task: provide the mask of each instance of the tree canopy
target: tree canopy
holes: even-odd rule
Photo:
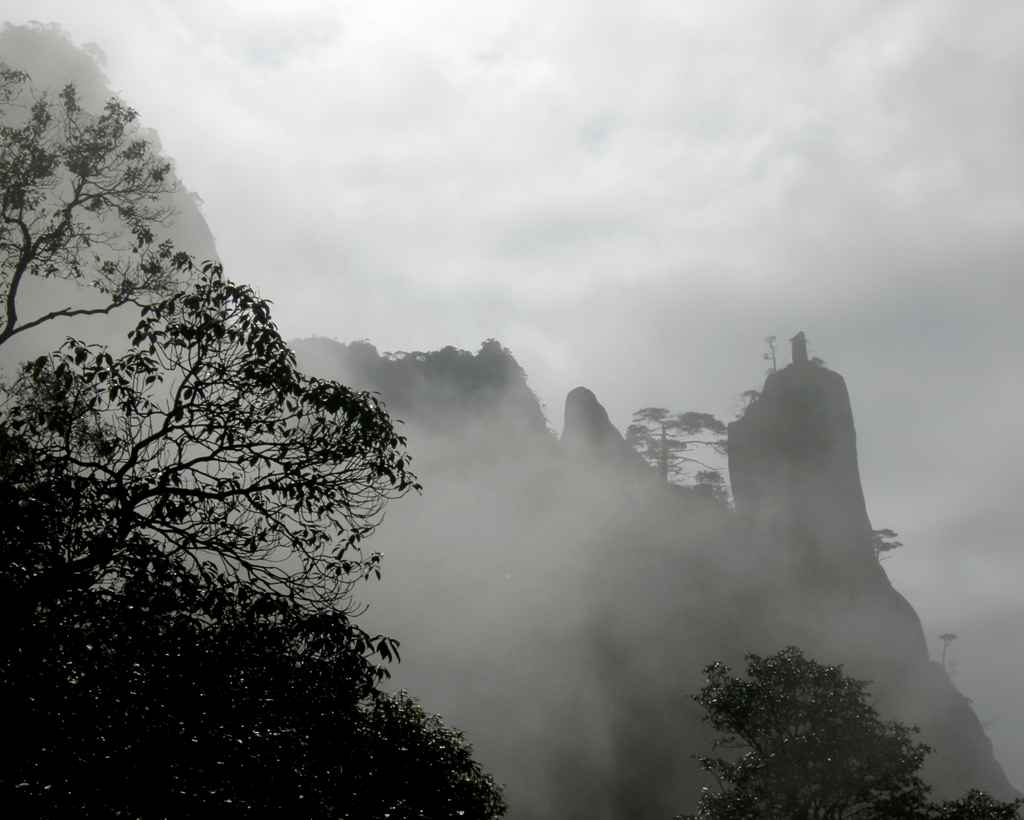
[[[352,581],[377,571],[379,556],[360,552],[360,542],[379,522],[384,502],[417,487],[403,440],[375,396],[299,373],[292,354],[270,318],[269,306],[248,288],[228,281],[218,265],[207,264],[192,287],[145,308],[125,353],[115,358],[105,349],[70,338],[58,352],[26,364],[7,395],[0,423],[12,504],[32,505],[37,498],[53,497],[59,537],[44,545],[28,543],[37,526],[24,533],[23,547],[32,557],[32,584],[64,585],[76,579],[97,580],[132,559],[136,544],[154,544],[196,565],[212,556],[222,570],[266,589],[285,589],[297,599],[332,604],[343,598]]]
[[[387,670],[378,663],[392,656],[395,642],[365,633],[339,611],[310,612],[279,594],[258,591],[207,566],[198,569],[155,548],[147,558],[124,568],[116,585],[70,589],[30,608],[14,607],[5,595],[5,630],[0,642],[0,697],[19,713],[0,741],[0,801],[13,816],[250,817],[370,818],[497,817],[504,811],[500,790],[473,760],[464,739],[403,695],[392,697],[377,689]],[[18,568],[4,562],[0,583],[5,594]]]
[[[946,818],[1014,818],[1020,802],[1002,803],[976,792],[951,803],[929,804],[928,789],[918,772],[930,748],[915,740],[916,729],[881,719],[870,702],[867,683],[847,676],[841,666],[824,665],[805,657],[800,650],[792,646],[769,656],[747,655],[746,677],[734,676],[728,666],[718,661],[705,668],[706,683],[694,699],[705,709],[705,719],[719,734],[714,747],[727,753],[698,757],[702,767],[713,776],[719,787],[704,789],[695,818],[702,820],[745,820],[752,818],[786,820],[905,819]]]

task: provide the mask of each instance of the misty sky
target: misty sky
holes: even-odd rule
[[[765,335],[785,338],[805,329],[813,352],[846,377],[853,398],[865,492],[873,524],[898,530],[907,546],[885,564],[893,579],[919,611],[936,655],[938,632],[956,631],[957,682],[974,702],[1013,780],[1024,786],[1024,723],[1016,692],[1024,687],[1024,611],[1018,586],[1024,574],[1018,494],[1024,480],[1022,258],[1024,247],[1024,48],[1024,5],[1010,0],[789,2],[785,0],[583,2],[367,0],[340,2],[0,0],[0,20],[60,22],[76,42],[100,45],[111,84],[157,130],[184,183],[198,193],[229,273],[274,301],[276,318],[286,335],[367,338],[386,350],[476,347],[487,337],[500,338],[524,365],[557,430],[565,392],[580,383],[594,390],[621,429],[635,407],[655,404],[735,415],[740,391],[761,385]]]

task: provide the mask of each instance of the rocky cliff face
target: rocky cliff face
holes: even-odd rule
[[[884,707],[900,720],[921,726],[926,741],[936,749],[925,771],[939,792],[958,793],[971,785],[1007,798],[1014,793],[967,698],[956,690],[942,666],[930,661],[922,625],[912,606],[891,584],[873,552],[872,529],[859,476],[855,428],[848,391],[843,376],[810,361],[794,341],[794,363],[768,376],[762,393],[741,418],[729,426],[729,465],[736,510],[745,528],[745,548],[759,553],[798,606],[791,616],[807,633],[806,640],[847,664],[856,675],[873,680]]]
[[[476,354],[450,346],[434,351],[382,353],[370,343],[363,341],[344,343],[320,337],[294,340],[290,343],[303,369],[313,375],[339,379],[358,388],[379,392],[391,413],[433,433],[458,432],[479,424],[517,429],[528,434],[548,434],[547,422],[537,397],[529,387],[525,373],[510,352],[495,340],[484,341]]]
[[[645,466],[642,460],[626,442],[611,422],[605,409],[590,389],[580,386],[569,392],[565,401],[564,422],[561,440],[564,449],[571,457],[583,461],[597,461],[610,465],[630,466],[639,468]]]
[[[781,546],[790,562],[812,575],[814,582],[848,584],[851,574],[862,580],[879,576],[880,570],[872,552],[872,532],[859,475],[854,424],[846,383],[838,373],[805,361],[798,361],[769,375],[759,399],[750,406],[742,418],[729,425],[729,468],[737,513],[745,518],[759,538]]]
[[[806,363],[790,365],[769,375],[759,399],[752,404],[742,418],[729,425],[729,463],[737,512],[762,519],[764,525],[805,523],[820,538],[832,540],[852,540],[864,547],[863,553],[868,554],[870,527],[860,482],[856,448],[856,437],[848,393],[843,377],[830,370]],[[827,533],[809,517],[812,498],[834,513]],[[842,533],[835,532],[836,516],[841,520]]]

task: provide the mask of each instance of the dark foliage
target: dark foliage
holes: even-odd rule
[[[971,790],[962,798],[931,806],[927,815],[930,820],[1017,820],[1020,816],[1019,811],[1024,802],[1019,800],[1008,802],[999,801],[978,790]]]
[[[126,353],[115,358],[105,349],[70,339],[59,352],[26,365],[8,393],[0,427],[10,496],[5,503],[33,510],[34,519],[51,499],[56,506],[42,543],[36,543],[37,525],[9,544],[5,560],[22,562],[32,595],[50,594],[70,584],[92,583],[134,561],[135,546],[155,544],[195,566],[210,557],[226,572],[268,590],[287,590],[295,599],[315,604],[336,604],[355,580],[377,571],[379,556],[362,554],[358,544],[377,525],[385,501],[418,486],[409,470],[403,440],[374,396],[302,374],[270,318],[269,307],[248,288],[226,281],[217,265],[207,264],[193,287],[146,308]]]
[[[202,575],[153,549],[150,561],[132,563],[115,586],[69,590],[31,610],[10,610],[2,686],[5,703],[18,705],[22,731],[6,735],[3,780],[4,800],[23,807],[23,816],[195,816],[213,807],[245,813],[256,807],[282,808],[306,798],[310,807],[319,805],[330,761],[316,754],[337,735],[350,735],[359,698],[370,693],[374,672],[362,655],[369,642],[341,616],[307,616],[279,596],[261,594],[225,579],[210,566]]]
[[[362,711],[354,742],[357,752],[346,767],[350,784],[343,817],[358,818],[478,818],[486,820],[503,816],[506,808],[501,792],[473,759],[472,750],[460,732],[446,727],[438,716],[429,715],[403,691],[395,695],[375,697]]]
[[[915,818],[1012,818],[1020,804],[997,802],[980,793],[971,793],[961,800],[937,805],[928,803],[928,788],[917,774],[930,748],[914,740],[916,729],[881,720],[869,701],[866,682],[847,677],[840,666],[825,666],[805,657],[799,649],[790,647],[770,656],[749,655],[746,678],[734,677],[729,667],[719,662],[706,667],[707,682],[694,699],[705,709],[705,720],[721,734],[715,748],[727,750],[724,756],[700,756],[701,766],[715,778],[719,788],[704,790],[695,817],[710,820],[744,820],[748,818],[821,820]]]
[[[378,569],[377,555],[363,555],[358,544],[377,524],[384,502],[417,486],[407,466],[403,440],[373,396],[302,375],[271,321],[267,304],[208,264],[190,289],[147,307],[122,356],[70,339],[58,353],[29,363],[6,393],[0,421],[0,612],[3,622],[0,698],[19,719],[0,742],[0,803],[17,817],[232,817],[277,816],[351,818],[497,817],[505,811],[500,792],[473,760],[461,736],[421,712],[407,697],[390,698],[377,689],[386,672],[373,661],[397,658],[397,641],[361,631],[340,607],[352,582]]]
[[[633,421],[627,429],[626,440],[659,474],[664,481],[685,480],[690,470],[697,470],[697,482],[710,488],[723,483],[719,470],[704,460],[706,453],[722,455],[726,449],[726,425],[711,414],[691,411],[673,415],[666,407],[644,407],[633,413]]]
[[[390,699],[374,688],[385,672],[370,661],[383,640],[366,634],[338,612],[309,613],[280,595],[264,593],[222,575],[211,564],[195,569],[155,548],[147,559],[133,563],[115,585],[70,590],[26,612],[8,605],[0,679],[0,697],[19,717],[4,735],[0,777],[0,802],[18,817],[226,817],[423,818],[463,816],[489,818],[503,813],[500,791],[472,760],[462,737],[425,715],[407,698]],[[8,565],[2,582],[10,584]]]

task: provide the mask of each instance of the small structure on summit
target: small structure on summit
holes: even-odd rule
[[[800,331],[795,336],[790,339],[792,350],[792,363],[795,365],[808,364],[809,360],[808,355],[807,340],[804,332]]]

